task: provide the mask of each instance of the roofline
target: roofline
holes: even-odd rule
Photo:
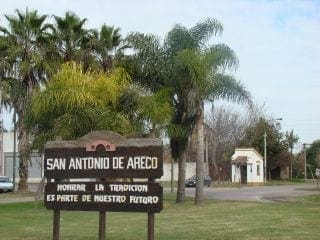
[[[248,151],[252,151],[252,150],[259,156],[263,159],[265,158],[254,148],[252,147],[237,147],[236,146],[235,151],[237,150]]]

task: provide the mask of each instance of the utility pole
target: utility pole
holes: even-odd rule
[[[307,179],[307,169],[306,164],[307,166],[306,161],[306,143],[303,144],[304,159],[304,179],[305,183]]]
[[[267,134],[265,130],[264,132],[264,183],[268,182],[267,181],[267,147],[266,140]]]
[[[293,149],[291,146],[290,153],[290,180],[292,180],[293,174]]]
[[[16,141],[16,112],[14,111],[13,121],[14,123],[14,136],[13,141],[14,139],[13,146],[13,170],[12,168],[13,172],[13,191],[15,191],[16,181],[16,144],[17,146]]]

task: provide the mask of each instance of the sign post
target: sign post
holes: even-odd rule
[[[154,240],[154,213],[162,211],[163,205],[163,188],[153,180],[163,175],[163,154],[162,144],[160,140],[151,138],[127,139],[113,132],[93,132],[81,138],[77,141],[57,141],[47,142],[45,146],[44,174],[47,179],[45,190],[44,202],[47,209],[53,210],[53,240],[59,240],[60,224],[60,210],[89,211],[99,211],[99,240],[105,240],[106,224],[106,211],[125,212],[146,212],[148,215],[148,240]],[[127,182],[118,182],[110,179],[137,178],[147,179],[149,181]],[[80,178],[84,181],[71,181],[75,178]],[[92,179],[98,179],[98,181],[92,181]]]
[[[54,210],[53,213],[53,240],[59,240],[60,238],[60,210]]]
[[[100,211],[99,214],[99,240],[105,240],[105,236],[106,224],[106,211]]]

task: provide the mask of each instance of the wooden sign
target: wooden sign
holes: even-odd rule
[[[159,178],[163,175],[163,148],[162,143],[159,139],[149,138],[126,138],[113,132],[105,131],[89,133],[76,141],[50,141],[45,144],[44,165],[44,174],[48,181],[45,188],[45,205],[47,209],[53,210],[54,214],[53,223],[53,240],[59,240],[60,228],[60,210],[68,210],[99,211],[99,240],[105,240],[105,227],[106,211],[113,211],[148,212],[148,240],[154,240],[154,213],[162,211],[163,205],[163,189],[159,184],[154,183],[154,179]],[[75,182],[64,182],[63,179],[72,179],[75,178],[99,179],[122,178],[141,178],[148,179],[148,182],[120,182],[105,182],[101,181],[93,182],[89,181]]]
[[[45,188],[45,195],[44,199],[46,208],[52,210],[56,209],[63,210],[98,211],[117,211],[122,212],[126,211],[133,212],[160,212],[163,206],[162,197],[163,189],[158,183],[138,182],[140,183],[100,182],[56,182],[52,183],[48,183]]]
[[[113,133],[107,140],[101,139],[90,139],[86,141],[81,140],[77,141],[61,141],[49,142],[45,145],[44,166],[44,174],[46,178],[50,179],[54,178],[58,179],[73,178],[146,178],[160,178],[163,174],[163,153],[161,140],[155,139],[126,139]],[[117,137],[113,142],[114,135]]]

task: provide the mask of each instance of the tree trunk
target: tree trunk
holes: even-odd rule
[[[174,191],[174,160],[175,159],[171,158],[171,182],[170,180],[171,184],[170,182],[171,188],[171,193],[175,192]]]
[[[19,141],[18,145],[19,157],[19,178],[20,178],[18,186],[18,190],[21,191],[27,191],[28,189],[28,168],[30,160],[30,155],[29,138],[28,134],[24,126],[20,126],[19,129],[19,138],[18,136]],[[19,123],[22,125],[24,124]]]
[[[196,189],[195,200],[195,204],[201,204],[203,200],[203,180],[204,160],[204,117],[203,106],[201,106],[198,122],[197,120],[196,125],[197,141],[196,156]]]
[[[185,200],[185,187],[186,163],[186,150],[184,150],[178,160],[178,180],[177,195],[176,202],[179,203],[183,203]]]

